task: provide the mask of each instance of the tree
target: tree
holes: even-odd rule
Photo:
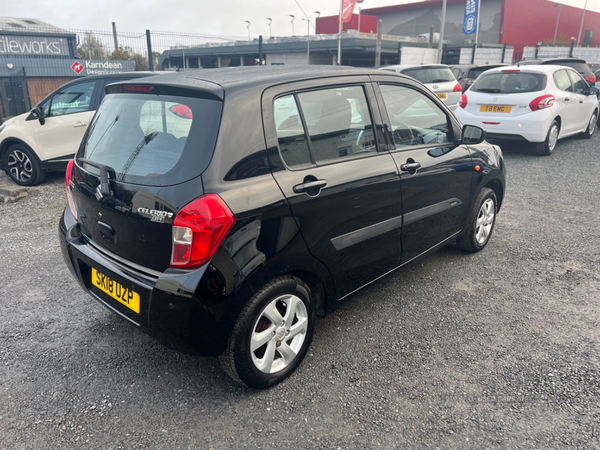
[[[128,46],[121,46],[123,45],[119,46],[118,50],[114,50],[110,55],[109,59],[112,60],[127,60],[125,61],[133,60],[133,57],[134,53],[132,48]]]
[[[102,60],[106,59],[107,53],[100,39],[92,34],[87,32],[78,48],[77,48],[80,58],[92,60]]]

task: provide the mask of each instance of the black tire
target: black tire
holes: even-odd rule
[[[240,314],[230,335],[224,352],[219,359],[225,372],[236,381],[255,389],[264,389],[276,385],[292,374],[302,361],[310,345],[314,331],[315,317],[315,307],[310,288],[301,280],[293,276],[287,275],[272,280],[255,293]],[[285,324],[276,324],[265,317],[274,313],[278,321],[289,318]],[[251,344],[254,336],[259,346],[252,351]],[[287,352],[291,356],[289,360],[283,355]],[[260,333],[264,333],[264,339],[259,339]],[[273,354],[273,359],[269,358],[269,354]],[[262,370],[258,367],[264,363]],[[304,333],[300,332],[305,327]],[[294,353],[289,353],[291,348]]]
[[[560,131],[560,126],[557,120],[554,120],[549,128],[546,138],[544,142],[536,143],[534,145],[534,151],[537,155],[544,156],[548,156],[552,154],[554,150],[558,140],[558,134]],[[552,134],[555,126],[556,128],[556,141],[552,142],[551,132]]]
[[[12,180],[16,183],[23,186],[34,186],[39,184],[46,178],[46,172],[41,167],[38,159],[32,150],[20,144],[13,144],[4,154],[6,172]]]
[[[494,191],[488,188],[482,188],[470,212],[467,221],[467,228],[464,235],[457,240],[458,247],[465,251],[473,253],[479,252],[486,246],[490,239],[494,229],[498,205],[497,199]],[[489,209],[493,216],[486,213],[486,209],[490,206],[489,199],[493,204],[493,208]],[[491,224],[488,222],[491,218]]]
[[[598,119],[598,110],[594,110],[594,111],[591,116],[586,129],[583,133],[579,134],[582,139],[590,139],[594,133],[595,129]]]

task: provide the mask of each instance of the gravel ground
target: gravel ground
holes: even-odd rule
[[[508,169],[508,192],[490,245],[480,254],[469,255],[449,246],[414,266],[394,274],[345,301],[336,313],[318,322],[312,349],[297,373],[280,385],[262,392],[241,388],[223,375],[216,358],[185,357],[163,347],[104,308],[78,287],[62,260],[57,239],[57,221],[65,204],[62,174],[51,175],[43,186],[31,188],[29,197],[14,204],[0,204],[0,449],[62,448],[337,449],[414,448],[563,448],[600,449],[600,269],[599,206],[600,132],[590,140],[568,139],[560,142],[553,157],[537,157],[519,146],[503,145]],[[1,173],[0,184],[9,180]]]

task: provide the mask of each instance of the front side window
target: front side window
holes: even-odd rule
[[[291,167],[330,161],[360,154],[377,152],[373,126],[365,94],[363,88],[358,86],[348,86],[301,93],[294,96],[290,95],[276,99],[274,103],[274,117],[281,154],[287,165]]]
[[[96,82],[87,82],[72,85],[58,92],[51,97],[50,101],[43,105],[45,115],[51,117],[83,112],[90,110],[90,105]]]
[[[569,71],[569,74],[573,82],[575,93],[579,94],[584,95],[587,93],[589,85],[587,83],[580,75],[572,71]]]
[[[421,145],[431,145],[452,142],[452,137],[447,116],[433,101],[420,92],[411,88],[393,85],[380,85],[381,91],[392,129],[393,138],[396,149],[406,148]]]
[[[569,92],[573,92],[573,88],[569,77],[566,70],[558,70],[553,76],[556,85],[558,89]]]

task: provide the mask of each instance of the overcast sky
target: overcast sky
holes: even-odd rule
[[[315,11],[320,11],[322,16],[335,15],[339,10],[339,0],[179,0],[175,1],[161,0],[2,0],[1,16],[39,19],[56,26],[73,29],[110,30],[112,21],[116,22],[119,31],[144,31],[145,29],[245,37],[247,33],[245,19],[250,21],[250,32],[253,37],[260,35],[267,37],[269,33],[267,17],[272,17],[272,36],[292,35],[291,18],[286,16],[292,14],[296,16],[294,27],[295,34],[307,34],[307,22],[301,20],[304,16],[302,9],[314,23]],[[364,0],[363,8],[369,8],[413,2],[415,0]],[[600,0],[587,0],[587,8],[600,12]],[[559,0],[559,2],[583,8],[585,0]]]

